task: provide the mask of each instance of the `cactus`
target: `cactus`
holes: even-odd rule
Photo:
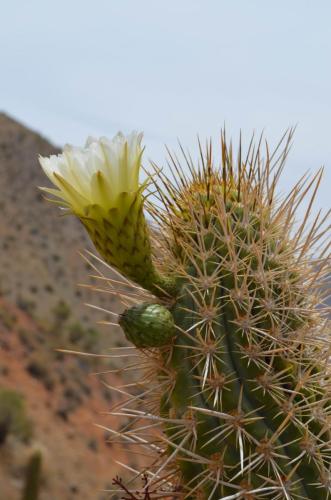
[[[22,500],[38,500],[39,496],[40,485],[41,479],[42,459],[42,455],[39,450],[35,450],[31,455],[28,462],[26,472],[25,479],[25,483],[23,491]]]
[[[273,153],[252,140],[245,156],[240,143],[237,159],[222,132],[220,168],[215,166],[210,142],[204,152],[200,145],[200,159],[197,165],[183,152],[187,166],[182,168],[176,156],[170,155],[174,181],[155,166],[149,182],[155,189],[155,202],[141,198],[142,190],[137,190],[136,198],[155,223],[148,231],[143,212],[131,206],[130,218],[113,222],[119,234],[126,231],[135,258],[132,262],[145,262],[145,273],[135,272],[125,261],[119,246],[112,248],[108,225],[89,219],[88,231],[105,262],[112,266],[125,277],[135,282],[126,297],[135,303],[123,312],[118,321],[129,341],[137,347],[142,366],[133,394],[120,390],[128,396],[110,412],[129,421],[120,431],[110,430],[114,436],[151,457],[150,462],[140,474],[149,477],[146,486],[160,491],[152,498],[219,499],[302,499],[321,500],[331,498],[331,404],[329,362],[330,345],[326,309],[322,307],[328,266],[325,218],[319,215],[308,225],[311,208],[322,174],[320,170],[313,179],[302,178],[286,197],[276,195],[277,183],[285,163],[292,137],[291,130],[280,142]],[[295,222],[296,211],[310,191],[312,195],[302,224]],[[69,201],[66,206],[84,222],[92,200],[79,210]],[[139,223],[144,229],[144,245],[134,245],[134,239],[139,238]],[[87,152],[86,171],[91,169],[93,153]],[[136,356],[130,368],[137,373]],[[53,190],[53,194],[63,198],[63,193]],[[138,221],[134,228],[128,226],[132,220]],[[137,498],[137,490],[132,490],[132,498]]]

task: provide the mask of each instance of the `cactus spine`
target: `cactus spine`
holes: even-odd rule
[[[261,142],[255,148],[252,142],[244,158],[240,146],[237,160],[222,133],[222,163],[220,168],[214,167],[210,143],[201,153],[198,167],[186,156],[188,176],[177,160],[171,156],[175,181],[170,181],[158,168],[154,182],[163,209],[148,201],[144,206],[158,225],[151,233],[151,240],[159,247],[153,262],[160,276],[166,276],[175,286],[147,301],[142,290],[142,303],[124,311],[119,321],[128,337],[140,350],[143,372],[136,384],[141,393],[128,394],[120,410],[117,406],[112,413],[130,419],[130,425],[113,434],[134,447],[148,448],[154,455],[144,472],[148,474],[148,487],[157,489],[159,497],[212,500],[295,499],[323,500],[331,498],[331,448],[330,419],[331,405],[329,363],[330,344],[325,309],[316,307],[323,301],[323,283],[328,270],[327,245],[322,248],[319,258],[313,258],[314,247],[325,238],[324,220],[319,217],[308,227],[307,222],[311,205],[302,225],[295,225],[295,211],[311,189],[313,201],[321,178],[321,171],[311,181],[301,180],[284,199],[277,199],[275,189],[286,159],[291,138],[291,131],[271,155],[267,146],[263,161]],[[137,370],[136,360],[131,369]]]

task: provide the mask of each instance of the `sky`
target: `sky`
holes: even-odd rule
[[[1,0],[0,58],[0,109],[38,131],[58,145],[66,143],[82,145],[88,135],[112,137],[119,129],[126,133],[133,129],[144,130],[145,156],[163,165],[166,155],[164,144],[177,150],[177,139],[197,157],[197,133],[202,140],[212,137],[217,147],[221,127],[225,124],[228,134],[236,144],[241,130],[246,145],[253,131],[258,134],[263,130],[272,147],[289,126],[297,125],[293,147],[280,188],[285,191],[307,170],[314,172],[324,164],[326,172],[317,200],[317,207],[329,208],[331,179],[331,2],[327,0],[280,0],[274,1],[254,0],[59,0],[55,2],[40,0]]]

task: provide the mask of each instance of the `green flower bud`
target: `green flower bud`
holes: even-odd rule
[[[160,304],[143,303],[125,310],[120,316],[119,323],[123,329],[128,340],[133,343],[136,347],[142,348],[151,347],[157,347],[169,344],[175,335],[176,331],[173,317],[170,311]]]

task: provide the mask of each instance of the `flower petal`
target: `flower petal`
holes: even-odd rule
[[[121,202],[120,193],[137,193],[139,189],[139,174],[143,149],[141,148],[142,133],[133,132],[126,137],[120,132],[111,139],[103,137],[99,139],[89,137],[84,148],[75,147],[70,145],[65,146],[62,154],[53,155],[48,158],[39,157],[40,163],[47,176],[58,189],[51,193],[67,202],[77,214],[85,213],[87,205],[99,204],[105,212],[112,208],[116,208]]]

